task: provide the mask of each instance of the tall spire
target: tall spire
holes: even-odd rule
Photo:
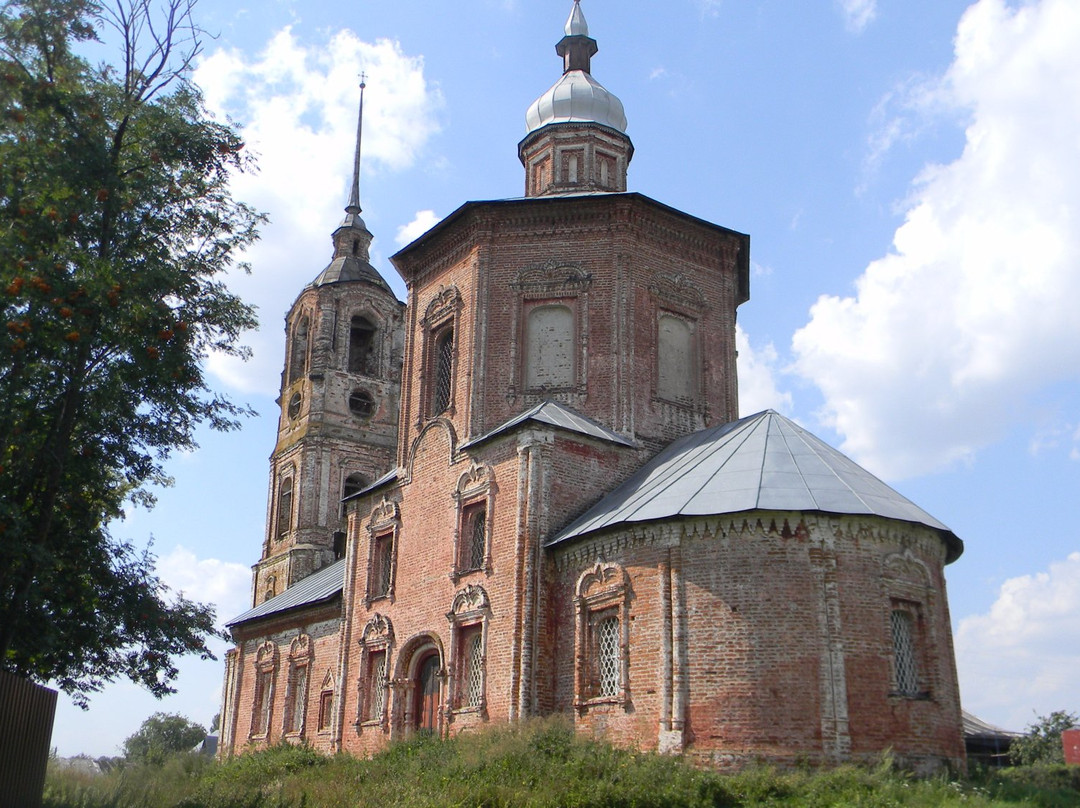
[[[361,216],[359,183],[364,90],[366,86],[365,77],[361,73],[359,107],[352,182],[349,200],[345,210],[345,216],[332,235],[334,246],[334,257],[329,266],[314,280],[312,285],[317,286],[344,281],[365,280],[390,291],[384,279],[370,264],[370,248],[373,237]]]
[[[350,199],[345,211],[355,215],[361,212],[359,187],[361,152],[364,92],[366,85],[365,74],[361,73],[360,90],[360,95],[356,142],[354,157],[354,167]]]

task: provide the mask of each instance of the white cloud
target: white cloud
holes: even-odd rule
[[[1048,0],[1013,10],[1001,0],[981,0],[965,13],[958,28],[954,61],[939,87],[937,102],[968,115],[964,153],[949,165],[928,166],[915,183],[903,225],[895,233],[892,251],[865,268],[851,297],[822,296],[812,308],[809,321],[793,338],[796,371],[816,384],[825,396],[822,419],[844,436],[842,450],[880,475],[896,479],[969,460],[1013,422],[1022,421],[1031,393],[1078,375],[1080,348],[1073,302],[1080,297],[1080,162],[1076,158],[1080,105],[1064,101],[1080,97],[1080,6],[1069,0]]]
[[[242,298],[259,306],[263,330],[250,338],[255,358],[246,364],[227,357],[212,357],[208,369],[228,385],[246,392],[277,393],[274,381],[280,368],[283,334],[280,318],[304,283],[314,277],[330,257],[330,233],[341,217],[351,179],[357,120],[359,71],[366,72],[362,175],[404,170],[419,161],[431,136],[440,130],[441,93],[425,79],[423,58],[403,53],[398,42],[382,39],[370,44],[347,30],[310,45],[299,42],[288,27],[274,35],[260,54],[252,59],[237,50],[217,50],[200,62],[193,79],[203,89],[208,110],[238,121],[245,140],[258,159],[259,173],[235,177],[233,195],[270,214],[270,224],[263,228],[263,239],[248,252],[247,259],[257,270],[253,276],[234,275],[229,284]]]
[[[962,699],[966,710],[1009,729],[1021,730],[1037,716],[1061,709],[1080,713],[1080,701],[1075,685],[1076,672],[1080,669],[1080,552],[1074,552],[1063,561],[1052,563],[1046,572],[1009,579],[1001,585],[997,598],[987,613],[960,619],[955,640]]]
[[[861,33],[876,16],[876,0],[838,0],[848,30],[854,33]]]
[[[753,414],[766,409],[773,409],[783,412],[790,412],[792,405],[791,393],[779,391],[776,378],[782,373],[778,367],[778,355],[771,342],[755,350],[752,346],[746,332],[738,325],[736,326],[737,372],[739,383],[739,411],[742,416]]]
[[[69,697],[61,694],[57,707],[52,743],[65,756],[83,753],[95,756],[120,754],[122,741],[137,730],[142,721],[157,711],[182,714],[206,726],[220,707],[221,684],[224,672],[223,656],[228,647],[227,642],[212,638],[207,644],[218,658],[216,662],[187,656],[175,659],[180,674],[173,684],[177,692],[158,701],[148,691],[123,678],[91,697],[91,708],[86,712],[74,706]],[[245,565],[208,558],[199,558],[188,549],[179,546],[157,560],[156,571],[167,586],[193,600],[216,605],[218,625],[250,608],[251,569]]]
[[[245,565],[211,558],[199,559],[193,552],[182,546],[178,546],[167,555],[157,559],[156,568],[158,575],[169,588],[194,601],[215,604],[218,621],[222,623],[250,608],[251,569]]]
[[[440,221],[442,217],[437,216],[432,210],[422,210],[417,212],[412,221],[398,229],[395,240],[399,247],[403,247],[425,233]]]

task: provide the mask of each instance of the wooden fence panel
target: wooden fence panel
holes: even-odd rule
[[[0,806],[26,806],[36,808],[41,805],[57,699],[57,692],[0,670]]]

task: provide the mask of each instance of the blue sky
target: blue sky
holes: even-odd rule
[[[582,0],[591,35],[600,43],[592,74],[624,102],[634,147],[629,189],[751,236],[751,300],[739,310],[740,396],[743,415],[772,406],[831,442],[951,527],[966,543],[966,552],[946,571],[964,707],[987,720],[1016,730],[1053,709],[1080,711],[1080,536],[1080,317],[1080,117],[1080,5],[1071,0],[819,0],[810,4],[767,0]],[[245,338],[255,354],[245,365],[214,357],[209,364],[218,389],[261,412],[237,433],[203,435],[200,449],[169,462],[174,482],[151,512],[133,509],[114,532],[139,542],[153,538],[162,578],[191,597],[216,603],[223,619],[245,610],[262,536],[283,348],[283,316],[301,288],[324,267],[348,194],[360,69],[368,74],[362,178],[363,215],[375,238],[371,263],[405,296],[388,256],[465,201],[521,196],[525,178],[516,154],[528,104],[559,77],[560,61],[554,52],[571,0],[409,0],[351,3],[201,0],[197,17],[211,33],[195,75],[211,109],[236,121],[259,160],[260,173],[236,178],[235,194],[270,214],[262,240],[248,255],[254,271],[231,278],[231,287],[260,308],[261,329]],[[110,687],[83,713],[61,697],[53,740],[61,754],[111,754],[155,710],[180,712],[207,725],[218,708],[223,664],[185,661],[177,695],[160,702],[124,682]]]

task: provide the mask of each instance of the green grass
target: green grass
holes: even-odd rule
[[[343,755],[326,758],[306,747],[281,746],[218,764],[193,756],[178,756],[161,767],[130,767],[95,777],[62,771],[50,772],[43,801],[47,808],[351,808],[374,805],[380,808],[460,807],[569,808],[629,808],[781,806],[795,808],[940,806],[1070,808],[1080,805],[1080,767],[1019,768],[957,780],[945,778],[919,779],[894,770],[887,759],[873,769],[848,766],[824,770],[779,771],[761,767],[731,775],[693,767],[683,759],[627,750],[576,736],[564,720],[541,720],[514,727],[505,726],[444,741],[422,737],[399,743],[369,760]]]

